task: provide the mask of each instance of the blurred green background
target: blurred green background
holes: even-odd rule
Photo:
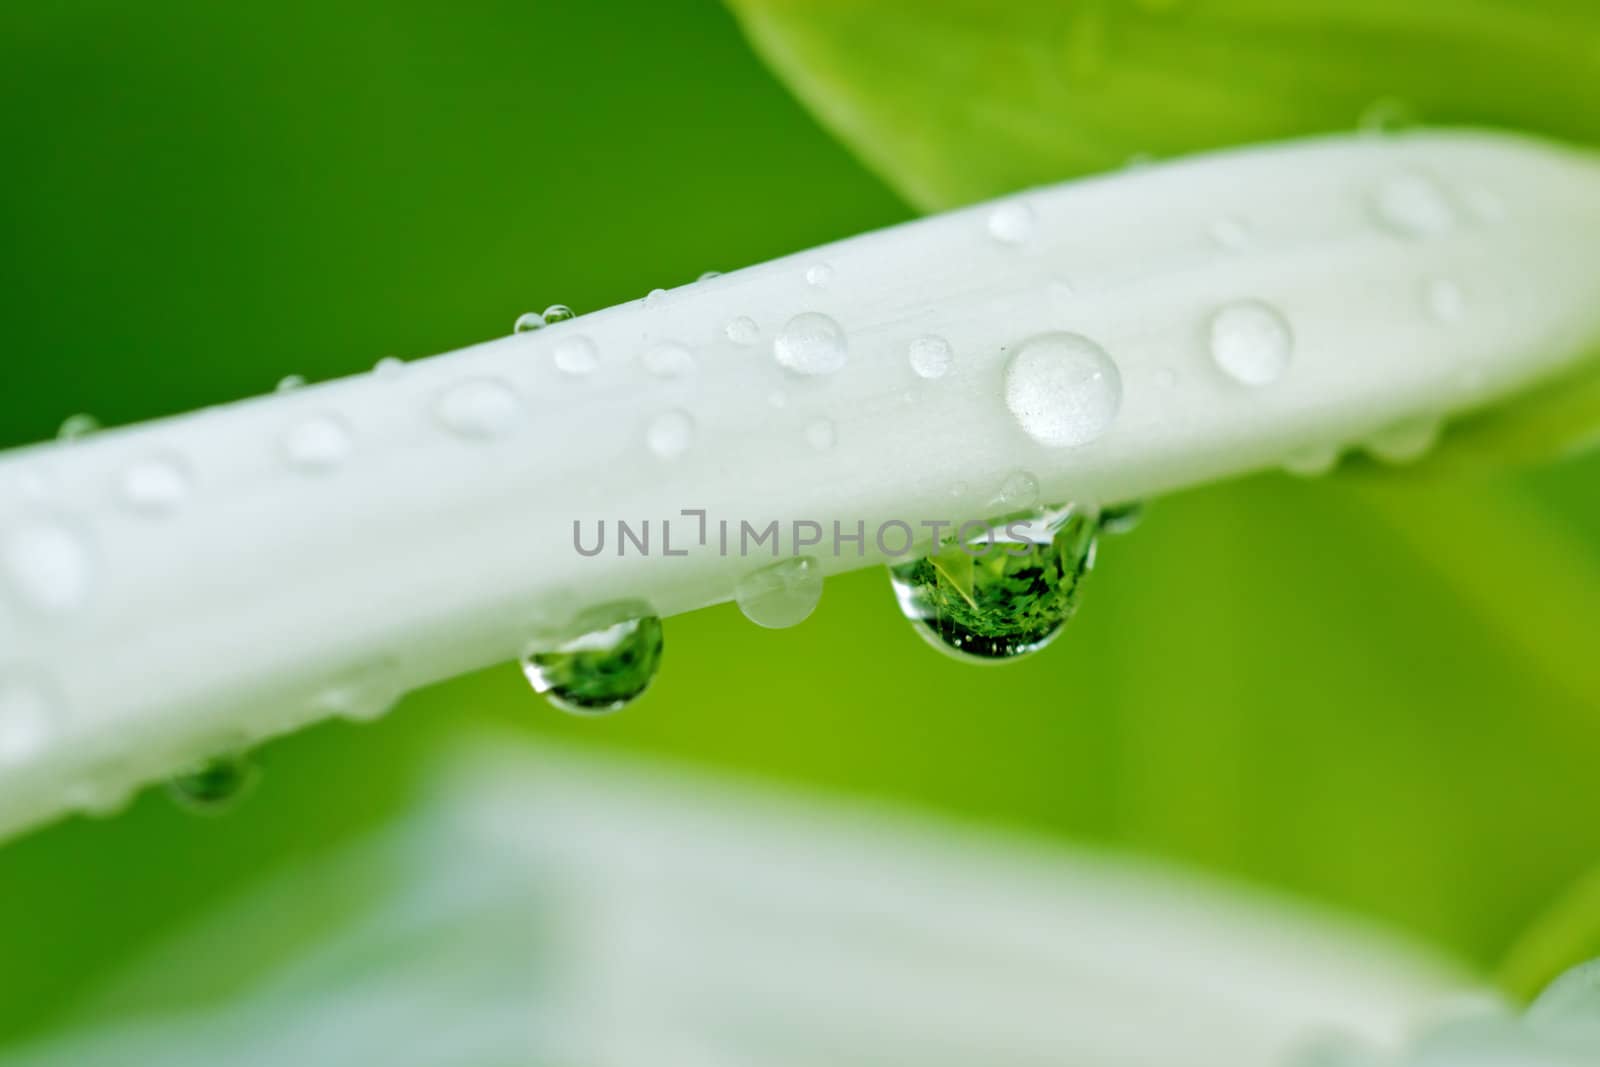
[[[415,694],[376,726],[325,725],[265,748],[262,787],[227,819],[186,818],[153,789],[117,819],[63,822],[0,848],[0,1040],[72,1023],[101,970],[142,950],[199,908],[353,835],[405,802],[445,737],[491,719],[587,745],[656,752],[757,777],[803,782],[1170,859],[1287,890],[1395,924],[1489,969],[1559,893],[1600,860],[1600,619],[1600,460],[1589,458],[1469,483],[1266,476],[1158,502],[1136,534],[1107,542],[1072,631],[1041,657],[1003,668],[975,669],[937,657],[902,622],[880,572],[831,582],[816,616],[794,631],[760,631],[727,606],[669,620],[666,664],[652,693],[609,721],[571,721],[543,704],[510,665]],[[732,18],[714,2],[481,0],[449,6],[409,1],[257,4],[78,2],[0,7],[0,314],[7,346],[0,444],[47,439],[73,411],[116,425],[263,392],[289,372],[317,379],[362,371],[383,355],[427,355],[508,331],[518,313],[560,301],[584,311],[909,217],[913,212],[803,112],[743,41]]]

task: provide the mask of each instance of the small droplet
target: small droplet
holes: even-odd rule
[[[1142,522],[1146,505],[1141,501],[1133,501],[1114,506],[1102,508],[1099,513],[1099,528],[1101,532],[1116,535],[1120,535],[1132,532]]]
[[[0,672],[0,768],[25,765],[49,744],[50,739],[61,730],[62,707],[56,689],[45,676],[28,668]]]
[[[805,436],[808,443],[812,448],[821,451],[830,449],[834,446],[836,439],[836,429],[833,422],[825,418],[821,418],[810,422],[805,429]]]
[[[1211,237],[1219,247],[1227,251],[1234,252],[1248,248],[1251,242],[1250,230],[1244,221],[1235,217],[1224,217],[1211,224]]]
[[[1437,441],[1441,426],[1436,417],[1420,417],[1403,421],[1370,436],[1363,443],[1364,448],[1376,458],[1391,464],[1404,464],[1413,462],[1425,455]]]
[[[1395,97],[1385,97],[1375,100],[1364,109],[1358,120],[1358,129],[1364,134],[1375,137],[1394,135],[1416,126],[1419,121],[1414,108],[1407,102]]]
[[[541,316],[545,325],[550,325],[571,320],[577,317],[572,308],[562,304],[553,304],[545,309]]]
[[[391,659],[381,657],[346,669],[318,693],[313,703],[317,710],[326,715],[336,715],[355,722],[370,722],[383,716],[395,705],[403,694],[398,678],[398,667]]]
[[[514,323],[514,333],[526,333],[536,331],[543,328],[546,324],[544,318],[539,312],[529,311],[518,316]]]
[[[570,376],[579,377],[591,374],[599,367],[599,353],[596,345],[589,337],[580,334],[562,338],[554,347],[552,354],[553,363],[560,372]]]
[[[593,609],[580,615],[568,629],[570,636],[556,641],[538,642],[523,655],[522,669],[532,687],[560,709],[577,715],[596,716],[618,711],[645,693],[658,671],[664,646],[662,621],[640,602],[624,602]]]
[[[1379,185],[1374,198],[1374,209],[1379,220],[1386,228],[1403,237],[1420,238],[1435,236],[1447,232],[1455,226],[1456,215],[1439,186],[1429,177],[1414,173],[1405,173],[1391,178]]]
[[[256,766],[247,758],[240,755],[228,755],[211,759],[189,770],[173,776],[168,782],[168,794],[177,806],[194,814],[214,815],[221,814],[231,808],[252,789],[258,777]]]
[[[190,481],[187,471],[177,460],[167,457],[154,457],[134,463],[122,475],[119,488],[122,501],[131,510],[137,513],[153,516],[169,514],[177,510],[188,498]]]
[[[94,569],[89,548],[83,537],[65,525],[52,521],[33,521],[14,529],[4,541],[4,561],[10,584],[24,603],[43,614],[61,615],[82,607],[89,599],[93,589]]]
[[[642,355],[642,361],[648,373],[661,378],[680,378],[689,376],[695,369],[695,360],[691,351],[683,344],[673,341],[663,341],[650,346]]]
[[[377,377],[385,379],[394,379],[400,376],[404,372],[406,365],[404,361],[396,357],[388,356],[377,361],[373,369],[373,374]]]
[[[1452,323],[1460,320],[1465,312],[1465,298],[1459,285],[1448,279],[1435,279],[1428,282],[1425,288],[1424,299],[1430,314],[1438,321],[1444,323]]]
[[[843,368],[848,358],[848,345],[844,329],[832,318],[817,312],[804,312],[789,319],[774,340],[773,351],[777,362],[787,370],[799,375],[812,376],[832,374]]]
[[[439,398],[434,409],[439,421],[449,432],[464,439],[475,441],[488,441],[505,437],[514,429],[520,413],[520,407],[516,396],[509,386],[497,379],[484,378],[465,381],[450,387]]]
[[[1269,385],[1282,377],[1289,364],[1293,349],[1293,335],[1287,320],[1272,306],[1259,301],[1242,301],[1225,306],[1213,316],[1210,326],[1210,352],[1218,367],[1234,381],[1254,387]]]
[[[760,332],[758,324],[751,318],[747,316],[736,316],[728,321],[725,327],[725,335],[734,343],[742,345],[750,345],[755,343],[759,340]]]
[[[1090,339],[1071,333],[1049,333],[1027,340],[1012,357],[1006,369],[1005,394],[1007,406],[1023,430],[1038,443],[1051,447],[1071,447],[1086,444],[1101,437],[1112,425],[1120,407],[1122,391],[1120,375],[1110,356]]]
[[[718,277],[722,276],[722,272],[714,270],[709,270],[698,276],[697,281],[702,282],[708,281]]]
[[[1037,478],[1030,472],[1023,470],[1016,470],[1009,473],[1002,483],[994,499],[994,504],[1009,511],[1016,511],[1034,507],[1039,501],[1040,487]]]
[[[1077,509],[1037,514],[1032,521],[996,525],[979,539],[940,546],[928,557],[890,566],[889,573],[902,612],[929,644],[961,659],[984,662],[1015,659],[1040,650],[1054,640],[1076,609],[1083,579],[1090,569],[1098,526],[1092,514]]]
[[[1340,459],[1341,449],[1335,445],[1314,445],[1301,448],[1291,452],[1283,458],[1282,467],[1286,472],[1299,477],[1319,477],[1332,471]]]
[[[347,460],[353,448],[351,437],[343,422],[334,416],[323,414],[309,417],[291,426],[283,437],[282,448],[285,459],[296,469],[313,474],[327,473],[337,468]]]
[[[819,602],[823,589],[823,577],[820,563],[812,557],[798,557],[781,561],[761,568],[745,576],[736,584],[735,599],[740,610],[751,622],[768,629],[781,629],[798,625],[811,615]]]
[[[998,242],[1009,245],[1020,245],[1030,240],[1034,235],[1037,223],[1034,209],[1027,203],[1018,199],[999,204],[990,211],[987,222],[988,233]]]
[[[805,272],[805,279],[808,284],[817,288],[824,288],[828,286],[834,275],[833,267],[829,264],[824,262],[819,262],[808,267]]]
[[[282,393],[290,392],[306,386],[306,380],[303,376],[296,374],[291,374],[282,378],[275,386],[275,392]]]
[[[944,376],[953,365],[954,355],[951,345],[943,337],[935,335],[924,335],[913,340],[908,347],[908,358],[913,371],[920,377],[926,379],[936,379]]]
[[[655,416],[647,427],[646,436],[649,449],[660,458],[670,460],[682,455],[693,444],[694,430],[694,421],[686,412],[679,410],[670,410]]]
[[[662,288],[656,288],[649,291],[644,299],[645,306],[650,307],[658,306],[666,295],[666,290]]]
[[[64,442],[70,442],[77,441],[101,429],[101,424],[95,417],[86,413],[78,413],[67,417],[61,424],[57,433],[57,439]]]

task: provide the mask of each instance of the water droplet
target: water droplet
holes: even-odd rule
[[[1040,487],[1037,478],[1030,472],[1023,470],[1016,470],[1009,473],[1003,481],[992,503],[1009,511],[1014,511],[1031,508],[1039,502]]]
[[[1283,469],[1290,474],[1302,477],[1315,477],[1327,474],[1338,464],[1342,449],[1336,445],[1314,445],[1298,449],[1285,456],[1282,462]]]
[[[568,306],[561,304],[553,304],[545,309],[541,316],[545,325],[550,325],[571,320],[577,317],[576,313]]]
[[[1102,508],[1099,513],[1099,528],[1101,532],[1117,535],[1126,534],[1136,529],[1143,520],[1146,505],[1141,501],[1133,501],[1110,507]]]
[[[599,354],[597,346],[590,338],[584,335],[574,335],[561,339],[554,347],[552,355],[553,362],[557,369],[564,374],[577,377],[593,373],[599,366]]]
[[[70,442],[79,440],[101,429],[101,424],[95,417],[86,413],[78,413],[67,417],[61,424],[58,430],[57,439],[64,442]]]
[[[709,270],[698,276],[697,281],[704,282],[722,276],[722,272],[715,270]]]
[[[63,614],[79,608],[89,599],[93,585],[93,566],[89,549],[83,538],[67,526],[51,521],[35,521],[23,525],[11,532],[4,542],[4,563],[12,586],[23,601],[43,614]]]
[[[1026,341],[1012,357],[1006,369],[1005,393],[1007,406],[1023,430],[1036,441],[1050,447],[1079,446],[1098,439],[1110,428],[1120,408],[1122,389],[1118,368],[1107,353],[1092,341],[1079,335],[1061,332],[1041,335]]]
[[[813,264],[805,270],[805,279],[808,284],[814,287],[825,288],[832,280],[834,273],[833,267],[826,262]]]
[[[133,464],[122,475],[119,488],[122,501],[134,512],[153,516],[169,514],[177,510],[189,496],[190,479],[184,467],[174,459],[166,457],[153,457]]]
[[[1389,136],[1416,126],[1419,120],[1414,108],[1407,102],[1395,97],[1384,97],[1375,100],[1364,109],[1358,120],[1358,130],[1369,136]]]
[[[728,321],[725,327],[726,336],[736,344],[745,345],[750,345],[755,343],[759,340],[760,332],[758,324],[751,318],[746,316],[736,316]]]
[[[51,737],[60,730],[62,708],[54,686],[43,675],[31,670],[18,669],[0,673],[0,767],[25,765],[50,742]]]
[[[1404,464],[1416,461],[1428,452],[1437,441],[1441,426],[1436,417],[1418,417],[1397,423],[1367,438],[1363,443],[1366,450],[1376,458],[1391,464]]]
[[[475,441],[487,441],[502,438],[513,430],[521,412],[516,395],[509,386],[499,380],[484,378],[465,381],[448,388],[438,399],[435,410],[440,423],[450,432],[462,438]]]
[[[818,312],[805,312],[790,318],[774,340],[773,351],[777,362],[786,369],[796,374],[810,376],[833,374],[843,368],[848,359],[848,346],[844,330],[835,320]]]
[[[291,374],[282,378],[275,386],[275,392],[284,393],[300,389],[306,385],[306,380],[303,376],[296,374]]]
[[[1034,209],[1025,201],[1015,200],[996,205],[989,213],[987,223],[988,233],[998,242],[1009,245],[1021,245],[1033,237],[1037,223]]]
[[[821,418],[813,421],[805,427],[805,436],[808,444],[819,451],[831,449],[834,445],[836,440],[836,429],[833,422],[825,418]]]
[[[656,377],[665,378],[681,378],[692,374],[695,368],[695,360],[691,351],[683,344],[673,341],[663,341],[653,345],[644,352],[642,361],[647,371]]]
[[[398,678],[398,667],[391,659],[379,657],[346,670],[319,692],[312,704],[324,715],[336,715],[355,722],[368,722],[380,718],[394,706],[403,694]]]
[[[544,317],[538,312],[529,311],[518,316],[514,323],[514,333],[527,333],[542,329],[545,325]]]
[[[353,448],[351,436],[342,421],[330,414],[311,416],[289,427],[282,441],[283,454],[292,467],[308,473],[324,473],[332,471],[346,461]]]
[[[168,781],[168,794],[176,805],[189,812],[210,815],[220,814],[231,808],[250,791],[258,777],[257,769],[249,759],[240,755],[226,755],[211,759],[191,769],[174,776]]]
[[[1419,238],[1439,235],[1454,228],[1456,217],[1442,190],[1431,178],[1415,173],[1406,173],[1392,177],[1381,184],[1375,194],[1373,204],[1378,219],[1386,228],[1403,237]]]
[[[1438,321],[1448,323],[1459,321],[1465,313],[1465,298],[1458,284],[1448,279],[1435,279],[1428,282],[1425,288],[1424,299],[1430,314]]]
[[[377,378],[392,379],[399,377],[404,372],[406,365],[404,361],[396,357],[388,356],[377,361],[373,369],[373,373]]]
[[[1043,648],[1055,638],[1076,609],[1082,582],[1090,567],[1098,526],[1094,516],[1085,511],[1069,509],[1036,516],[1032,521],[1003,524],[972,541],[942,545],[929,557],[890,566],[889,573],[902,612],[929,643],[961,659],[989,662],[1018,658]]]
[[[924,335],[913,340],[908,347],[908,358],[913,371],[920,377],[926,379],[936,379],[944,376],[951,368],[954,358],[953,349],[947,340],[937,335]]]
[[[1240,251],[1248,248],[1251,242],[1250,230],[1243,220],[1233,217],[1225,217],[1214,222],[1211,228],[1212,239],[1221,248],[1228,251]]]
[[[648,307],[658,306],[666,295],[666,290],[662,288],[654,288],[647,293],[644,299],[644,304]]]
[[[683,454],[692,444],[694,435],[694,421],[685,411],[671,410],[653,417],[647,429],[646,436],[648,446],[653,453],[663,459],[674,459]]]
[[[1213,316],[1210,326],[1210,352],[1218,367],[1232,379],[1242,384],[1255,387],[1268,385],[1278,380],[1288,367],[1293,349],[1293,334],[1286,319],[1272,306],[1259,301],[1242,301],[1225,306]]]
[[[743,577],[736,585],[735,599],[740,611],[752,622],[769,629],[781,629],[798,625],[811,615],[819,602],[823,589],[823,577],[820,563],[813,557],[796,557],[763,567]]]
[[[662,621],[640,602],[623,602],[593,609],[580,615],[568,629],[570,636],[554,642],[538,642],[523,655],[522,668],[531,686],[559,708],[577,715],[596,716],[615,712],[644,694],[658,671],[664,646]]]

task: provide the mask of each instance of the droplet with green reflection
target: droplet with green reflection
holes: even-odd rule
[[[596,716],[616,712],[645,693],[659,669],[664,644],[662,621],[643,602],[631,601],[606,605],[581,613],[564,632],[565,636],[537,643],[524,654],[522,668],[532,687],[558,708],[577,715]]]

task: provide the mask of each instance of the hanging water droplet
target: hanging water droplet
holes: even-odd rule
[[[518,316],[514,323],[514,333],[526,333],[536,331],[543,328],[546,324],[543,316],[539,312],[529,311]]]
[[[809,423],[804,430],[807,442],[813,448],[820,451],[831,449],[834,445],[836,440],[836,429],[833,422],[825,418],[820,418]]]
[[[832,280],[834,273],[833,267],[829,264],[824,262],[819,262],[808,267],[805,272],[805,279],[808,284],[817,288],[825,288]]]
[[[987,221],[988,233],[998,242],[1009,245],[1021,245],[1033,237],[1037,224],[1034,209],[1027,203],[1018,199],[999,204],[990,211]]]
[[[811,615],[819,602],[823,589],[823,577],[820,563],[813,557],[799,557],[780,561],[748,574],[736,584],[735,599],[740,610],[751,622],[768,629],[781,629],[798,625]]]
[[[1244,221],[1235,217],[1225,217],[1213,223],[1211,229],[1211,237],[1219,247],[1228,251],[1240,251],[1248,248],[1251,242],[1250,230]]]
[[[53,521],[34,521],[22,525],[11,532],[4,542],[4,561],[10,584],[23,602],[41,613],[52,615],[64,614],[79,608],[89,600],[93,586],[94,569],[89,548],[83,537],[71,528]]]
[[[153,457],[136,463],[128,468],[121,477],[119,488],[122,501],[131,511],[152,516],[169,514],[177,510],[189,495],[189,477],[183,466],[176,460],[166,457]]]
[[[321,474],[334,470],[346,461],[353,448],[351,437],[343,422],[334,416],[324,414],[307,418],[291,426],[285,434],[282,443],[282,453],[291,466],[306,473]]]
[[[1095,343],[1079,335],[1061,332],[1041,335],[1025,342],[1012,357],[1006,369],[1005,393],[1007,406],[1023,430],[1033,439],[1048,447],[1070,447],[1086,444],[1101,437],[1112,425],[1120,408],[1122,388],[1118,369],[1108,354]]]
[[[382,358],[375,363],[372,373],[377,377],[385,379],[394,379],[400,376],[405,370],[406,363],[397,357],[390,356]]]
[[[755,343],[759,340],[760,332],[758,324],[751,318],[747,316],[736,316],[728,321],[725,327],[725,335],[734,343],[742,345],[750,345]]]
[[[645,693],[659,669],[664,643],[662,621],[640,602],[623,602],[592,609],[577,617],[564,639],[537,643],[524,654],[521,666],[531,686],[558,708],[578,715],[595,716],[615,712]]]
[[[1217,366],[1233,380],[1251,387],[1265,386],[1279,380],[1288,367],[1293,349],[1293,335],[1287,320],[1271,305],[1254,300],[1237,302],[1226,306],[1213,315],[1210,326],[1210,352]]]
[[[545,325],[550,325],[571,320],[577,317],[576,312],[568,306],[561,304],[553,304],[545,309],[541,316]]]
[[[442,425],[454,435],[472,441],[488,441],[505,437],[514,429],[520,413],[520,408],[516,395],[509,386],[499,380],[484,378],[457,383],[441,394],[435,406],[436,415]]]
[[[926,379],[936,379],[942,377],[950,370],[954,360],[953,349],[947,340],[937,335],[924,335],[913,340],[908,347],[908,358],[913,371],[920,377]]]
[[[55,688],[44,674],[28,669],[14,669],[0,673],[0,768],[25,765],[48,745],[52,737],[61,730],[62,706]]]
[[[1100,509],[1098,518],[1100,532],[1116,535],[1126,534],[1136,529],[1143,520],[1146,505],[1141,501],[1133,501]]]
[[[1075,611],[1083,579],[1090,567],[1098,526],[1094,516],[1076,508],[1037,515],[1032,521],[1003,524],[967,543],[947,543],[925,558],[891,566],[889,572],[901,611],[930,644],[959,658],[987,662],[1019,658],[1049,645]]]
[[[1375,100],[1362,111],[1358,121],[1358,131],[1369,136],[1390,136],[1418,125],[1418,118],[1414,108],[1407,102],[1395,97],[1384,97]]]
[[[691,416],[680,410],[670,410],[655,416],[647,427],[646,438],[649,449],[660,458],[671,460],[683,454],[692,445],[694,434],[694,423]]]
[[[61,424],[57,433],[57,439],[64,442],[71,442],[79,440],[101,429],[101,423],[93,416],[86,413],[78,413],[68,416]]]
[[[1441,426],[1440,421],[1436,417],[1424,416],[1400,422],[1372,435],[1363,442],[1365,449],[1374,457],[1391,464],[1404,464],[1416,461],[1428,452],[1437,441]]]
[[[1457,216],[1439,186],[1429,177],[1414,173],[1406,173],[1392,177],[1380,184],[1374,196],[1373,206],[1379,220],[1386,228],[1403,237],[1419,238],[1439,235],[1453,229]]]
[[[692,374],[695,368],[695,359],[689,348],[679,342],[671,341],[663,341],[652,345],[643,353],[642,362],[648,372],[657,377],[664,378],[682,378]]]
[[[403,694],[399,681],[399,670],[395,662],[384,656],[346,669],[322,689],[313,702],[315,709],[325,715],[336,715],[355,722],[370,722],[383,716],[395,705]]]
[[[832,374],[843,368],[848,359],[848,346],[844,330],[835,320],[818,312],[805,312],[790,318],[774,340],[773,351],[777,362],[787,370],[799,375],[812,376]]]
[[[1282,459],[1282,467],[1286,472],[1299,477],[1315,477],[1327,474],[1338,464],[1342,449],[1336,445],[1314,445],[1301,448],[1291,452]]]
[[[296,374],[291,374],[282,378],[275,386],[275,392],[286,393],[304,387],[307,381],[303,376]]]
[[[177,806],[192,813],[210,815],[220,814],[231,808],[253,788],[258,776],[257,768],[247,757],[240,755],[227,755],[214,758],[169,779],[167,787],[169,796]]]
[[[1017,511],[1034,507],[1039,501],[1040,487],[1037,478],[1030,472],[1023,470],[1016,470],[1009,473],[1003,481],[993,501],[995,505],[1010,511]]]
[[[1451,323],[1461,320],[1465,312],[1465,299],[1461,289],[1455,282],[1448,279],[1435,279],[1428,282],[1425,288],[1424,299],[1429,312],[1438,322]]]
[[[563,338],[554,347],[552,354],[553,363],[560,372],[570,376],[579,377],[591,374],[599,367],[599,353],[596,345],[589,337],[580,334]]]

